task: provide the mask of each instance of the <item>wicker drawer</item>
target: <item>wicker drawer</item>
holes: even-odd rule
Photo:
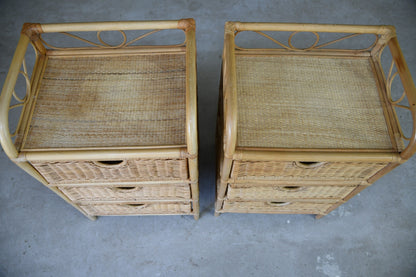
[[[191,203],[145,203],[147,204],[140,203],[130,203],[128,204],[107,204],[85,205],[81,205],[81,208],[88,214],[93,216],[116,215],[157,215],[162,214],[166,215],[171,214],[191,214]]]
[[[166,200],[175,201],[188,200],[191,198],[190,187],[187,183],[182,185],[168,185],[146,186],[130,186],[96,187],[87,186],[83,187],[59,187],[59,189],[73,201],[76,202],[96,202],[107,201],[134,202],[144,200],[149,200],[168,201]]]
[[[103,182],[128,182],[154,180],[188,180],[188,174],[187,159],[181,159],[159,160],[151,159],[147,160],[139,159],[130,159],[128,160],[106,161],[70,161],[48,162],[42,162],[32,161],[31,163],[46,180],[52,184],[90,183]]]
[[[222,212],[249,213],[267,213],[302,214],[319,214],[323,213],[330,208],[333,204],[329,203],[299,202],[257,202],[246,202],[228,201],[224,201],[223,209]]]
[[[234,164],[231,177],[237,179],[248,180],[252,179],[287,180],[295,181],[298,180],[340,180],[361,181],[369,178],[387,165],[387,163],[344,162],[291,162],[269,161],[235,161]]]
[[[283,199],[287,200],[296,199],[342,199],[352,192],[357,186],[253,186],[230,184],[227,191],[227,199],[232,200],[244,200],[248,201],[259,200],[268,200]]]

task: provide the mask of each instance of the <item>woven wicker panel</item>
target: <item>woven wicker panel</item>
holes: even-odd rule
[[[234,164],[232,174],[232,178],[243,179],[260,179],[283,180],[306,180],[304,179],[315,180],[323,179],[328,180],[354,180],[361,181],[367,179],[386,166],[388,163],[375,163],[353,162],[328,162],[316,167],[308,168],[304,168],[297,166],[295,162],[261,161],[235,161]]]
[[[287,202],[290,204],[279,206],[280,204],[274,205],[269,202],[242,202],[224,201],[223,212],[248,213],[283,213],[306,214],[322,214],[334,204],[326,203],[319,203],[297,202]]]
[[[312,198],[329,199],[342,199],[345,197],[355,189],[355,187],[345,186],[277,186],[273,187],[269,186],[256,186],[242,187],[232,184],[228,186],[227,194],[227,198],[231,200],[236,200],[240,199],[249,200],[260,200],[283,199],[308,199]]]
[[[82,57],[49,57],[41,85],[29,131],[24,147],[26,149],[133,146],[150,145],[185,145],[185,54],[174,54],[130,55],[102,57],[98,56]]]
[[[58,188],[74,202],[97,201],[121,201],[134,202],[142,200],[185,200],[191,198],[190,187],[186,184],[184,185],[168,185],[129,187],[60,187]]]
[[[369,59],[354,59],[330,57],[296,56],[248,56],[238,55],[236,59],[238,107],[238,126],[237,145],[244,147],[305,148],[340,149],[393,149],[386,124],[374,74]]]
[[[53,184],[88,183],[101,182],[128,182],[154,180],[188,180],[188,175],[187,160],[173,159],[175,160],[139,160],[127,160],[124,164],[109,167],[101,166],[89,161],[63,161],[55,162],[31,161],[32,165],[45,177],[47,181]]]
[[[119,204],[97,205],[81,205],[81,208],[86,211],[90,215],[95,215],[99,216],[110,215],[152,215],[175,214],[191,214],[191,203],[153,203],[141,204],[137,204]]]

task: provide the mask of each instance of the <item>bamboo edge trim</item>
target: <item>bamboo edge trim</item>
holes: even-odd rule
[[[401,162],[401,156],[397,153],[385,152],[387,153],[371,152],[316,152],[283,152],[277,151],[273,152],[263,151],[259,151],[237,150],[233,156],[233,160],[245,160],[250,161],[254,160],[259,161],[305,161],[328,162],[346,161],[357,162],[363,161],[374,162]]]
[[[383,35],[395,35],[396,31],[394,26],[390,25],[365,25],[331,24],[317,24],[295,23],[281,23],[259,22],[247,22],[231,21],[226,23],[230,24],[229,25],[231,30],[236,31],[256,31],[260,30],[265,31],[285,31],[304,32],[302,31],[311,32],[328,32],[351,33],[360,33],[358,34],[373,33]]]
[[[151,159],[169,159],[167,158],[175,159],[195,159],[196,157],[188,154],[187,148],[173,148],[171,149],[137,149],[115,150],[90,150],[68,151],[52,151],[48,152],[44,151],[40,152],[21,152],[19,156],[12,160],[17,161],[48,161],[52,160],[56,161],[69,160],[113,160],[134,158]]]

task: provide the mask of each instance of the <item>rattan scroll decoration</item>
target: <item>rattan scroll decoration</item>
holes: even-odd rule
[[[25,96],[22,98],[17,95],[15,89],[13,89],[13,91],[12,95],[15,100],[18,103],[13,105],[9,106],[9,111],[15,108],[22,107],[24,107],[28,101],[30,97],[31,89],[31,84],[30,77],[27,70],[27,67],[25,59],[23,59],[22,66],[22,70],[19,71],[19,74],[23,76],[25,80],[26,88]],[[14,132],[11,135],[11,137],[15,137],[17,134],[20,128],[22,121],[22,117],[20,117],[20,118]]]
[[[379,39],[379,35],[375,34],[370,34],[375,36],[374,42],[368,47],[360,49],[343,49],[323,48],[335,44],[341,41],[349,39],[355,37],[369,34],[361,34],[356,33],[347,35],[340,38],[319,44],[320,40],[320,35],[316,32],[300,32],[298,31],[290,33],[287,44],[285,44],[268,35],[263,32],[259,31],[250,31],[265,37],[281,47],[286,50],[293,51],[308,51],[312,50],[333,51],[351,51],[351,50],[363,52],[363,51],[367,51],[373,48],[377,43]],[[315,42],[311,46],[304,48],[298,48],[293,45],[292,40],[298,33],[312,33],[315,37]],[[236,49],[242,50],[247,49],[240,47],[236,46]],[[236,32],[235,35],[236,35],[240,32]]]
[[[392,85],[394,80],[398,74],[398,72],[393,73],[393,69],[395,66],[394,60],[392,59],[389,69],[389,71],[386,80],[386,84],[387,96],[388,100],[392,106],[397,108],[404,109],[411,111],[411,107],[407,106],[400,103],[405,99],[406,95],[406,93],[404,89],[400,97],[396,100],[393,99],[392,94]],[[412,139],[409,137],[405,136],[400,124],[398,124],[398,127],[401,138],[407,141],[409,141]]]
[[[81,41],[94,47],[105,49],[118,49],[127,47],[140,40],[155,33],[162,31],[163,30],[153,30],[128,41],[127,36],[125,32],[121,30],[117,30],[122,36],[122,41],[118,44],[112,45],[104,41],[101,36],[102,31],[98,31],[96,34],[99,43],[94,42],[73,34],[66,32],[59,32],[62,34],[77,40]],[[58,50],[78,50],[87,49],[87,47],[60,47],[52,45],[44,40],[40,34],[40,39],[44,45],[51,49]],[[172,46],[180,46],[185,45],[185,42],[177,45]]]

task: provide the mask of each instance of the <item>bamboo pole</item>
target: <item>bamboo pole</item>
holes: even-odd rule
[[[179,20],[169,20],[167,21],[129,21],[107,22],[89,22],[67,23],[57,23],[41,24],[41,29],[43,33],[64,32],[73,32],[96,31],[105,31],[128,30],[140,30],[163,29],[177,29],[181,26],[178,26]]]
[[[337,32],[342,33],[373,34],[389,34],[395,32],[395,27],[388,25],[351,25],[329,24],[314,24],[292,23],[275,23],[253,22],[226,22],[236,31],[256,31],[260,30],[265,31],[280,31],[303,32]]]
[[[198,150],[197,121],[197,87],[196,64],[196,55],[195,32],[195,28],[191,28],[186,31],[186,99],[186,134],[188,151],[191,156],[198,154]]]
[[[307,51],[289,51],[285,49],[275,48],[237,48],[235,51],[235,55],[240,56],[251,56],[249,55],[258,56],[260,55],[265,56],[274,56],[278,55],[293,56],[304,56],[325,57],[351,59],[366,59],[372,55],[367,51],[349,50],[345,51],[334,49],[315,49]]]
[[[185,30],[186,34],[186,132],[187,150],[190,156],[188,159],[193,205],[193,211],[195,220],[199,219],[199,196],[198,179],[199,175],[198,170],[198,145],[197,122],[197,90],[196,55],[195,28],[195,21],[192,19],[187,19],[186,22],[181,21],[181,24],[187,25]]]
[[[62,57],[75,56],[81,57],[84,56],[91,56],[93,55],[106,56],[135,55],[150,55],[154,54],[157,55],[169,53],[170,54],[184,54],[187,48],[183,46],[131,46],[127,48],[113,49],[103,49],[99,48],[71,50],[70,49],[62,51],[63,50],[47,50],[47,56],[54,56],[54,58]]]
[[[225,39],[223,65],[223,76],[224,74],[223,83],[224,105],[224,153],[226,157],[230,157],[234,154],[237,140],[237,84],[235,58],[235,50],[234,33],[231,28],[230,24],[226,23],[225,28]]]
[[[128,182],[122,181],[124,182],[116,181],[103,182],[91,183],[75,183],[53,184],[48,184],[48,186],[55,186],[59,185],[61,187],[83,187],[87,185],[89,187],[103,187],[103,186],[107,187],[128,186],[160,186],[161,182],[164,185],[181,185],[188,184],[190,180],[158,180],[156,181],[134,181]]]
[[[24,58],[30,39],[24,34],[21,34],[16,50],[11,63],[10,68],[5,80],[0,98],[0,141],[3,148],[5,152],[10,159],[14,159],[18,157],[18,152],[15,147],[11,138],[8,121],[9,117],[9,107],[12,96],[14,89]]]
[[[237,150],[233,158],[236,160],[270,161],[289,161],[328,162],[400,162],[401,159],[399,154],[389,152],[385,153],[371,152],[368,153],[364,152],[297,152],[288,152],[278,151],[274,152],[266,151],[259,151]]]
[[[171,148],[167,149],[127,149],[93,150],[65,151],[46,151],[22,152],[16,160],[19,161],[46,161],[85,160],[110,160],[134,158],[151,159],[183,159],[188,156],[185,148]]]
[[[232,158],[234,154],[236,146],[237,136],[237,88],[235,58],[235,47],[233,26],[228,21],[225,25],[224,50],[223,57],[223,88],[224,102],[223,113],[224,117],[223,144],[223,162],[220,170],[219,187],[217,190],[217,198],[215,206],[215,215],[218,215],[221,209],[223,204],[227,186],[227,182],[231,172],[232,162]]]

